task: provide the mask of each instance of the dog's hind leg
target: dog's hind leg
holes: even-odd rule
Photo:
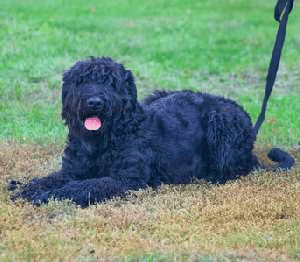
[[[231,108],[236,117],[231,117],[232,114],[211,112],[209,118],[207,132],[207,141],[210,163],[212,171],[212,176],[211,181],[214,182],[224,183],[228,180],[235,179],[243,175],[247,175],[257,164],[257,161],[252,152],[255,139],[255,134],[250,121],[245,114],[238,110],[238,107],[235,111]]]

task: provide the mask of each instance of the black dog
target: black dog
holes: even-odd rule
[[[130,189],[134,190],[148,186],[157,186],[162,183],[188,183],[193,177],[204,178],[209,181],[222,183],[249,173],[258,163],[252,151],[256,136],[250,117],[242,108],[233,101],[220,97],[202,93],[195,93],[190,91],[170,92],[158,91],[140,104],[137,100],[137,91],[132,74],[121,65],[108,58],[103,57],[79,62],[64,74],[62,93],[62,117],[69,129],[68,142],[63,158],[62,170],[47,177],[33,180],[22,188],[21,192],[14,197],[20,196],[36,203],[46,203],[51,196],[60,199],[69,198],[79,205],[84,206],[121,194]],[[290,168],[294,161],[292,157],[279,149],[273,149],[269,154],[272,160],[279,162],[278,168]],[[15,188],[16,182],[11,182],[11,189]]]

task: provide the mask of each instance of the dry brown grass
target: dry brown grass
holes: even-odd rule
[[[47,205],[36,207],[23,201],[16,203],[10,201],[6,187],[8,179],[45,175],[52,170],[59,168],[61,149],[54,146],[46,147],[8,143],[1,143],[0,148],[0,178],[1,183],[0,206],[0,260],[10,261],[115,261],[129,255],[134,257],[149,253],[158,252],[165,254],[171,254],[168,261],[185,257],[190,261],[199,261],[199,255],[213,255],[216,261],[289,261],[300,258],[300,168],[299,164],[300,156],[296,149],[291,151],[298,161],[296,166],[291,172],[277,172],[255,171],[251,175],[221,186],[207,184],[201,181],[182,186],[164,185],[155,190],[151,189],[128,193],[123,199],[119,198],[84,209],[79,208],[66,201],[52,201]],[[270,165],[262,149],[256,149],[257,153],[266,167]]]

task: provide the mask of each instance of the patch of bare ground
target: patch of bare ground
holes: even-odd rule
[[[189,261],[197,261],[207,254],[216,261],[291,261],[299,259],[300,249],[300,153],[296,147],[290,151],[297,160],[294,168],[288,172],[274,172],[263,170],[257,170],[245,177],[222,185],[212,185],[202,181],[195,181],[187,185],[163,185],[156,189],[149,188],[145,190],[128,192],[125,197],[120,197],[83,209],[75,206],[69,201],[52,201],[47,205],[36,207],[24,201],[11,202],[6,187],[10,179],[19,179],[24,181],[28,178],[45,175],[60,168],[62,149],[50,146],[25,145],[7,142],[0,144],[0,182],[1,186],[0,203],[0,241],[1,259],[21,261],[73,261],[84,259],[91,261],[117,261],[128,256],[135,257],[155,253],[165,254],[172,259],[184,257]],[[264,166],[269,168],[274,164],[266,158],[266,149],[256,148],[256,153]]]

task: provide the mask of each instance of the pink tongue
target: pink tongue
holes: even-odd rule
[[[85,121],[84,125],[87,130],[98,130],[101,126],[101,122],[97,117],[93,117],[91,118],[87,118]]]

